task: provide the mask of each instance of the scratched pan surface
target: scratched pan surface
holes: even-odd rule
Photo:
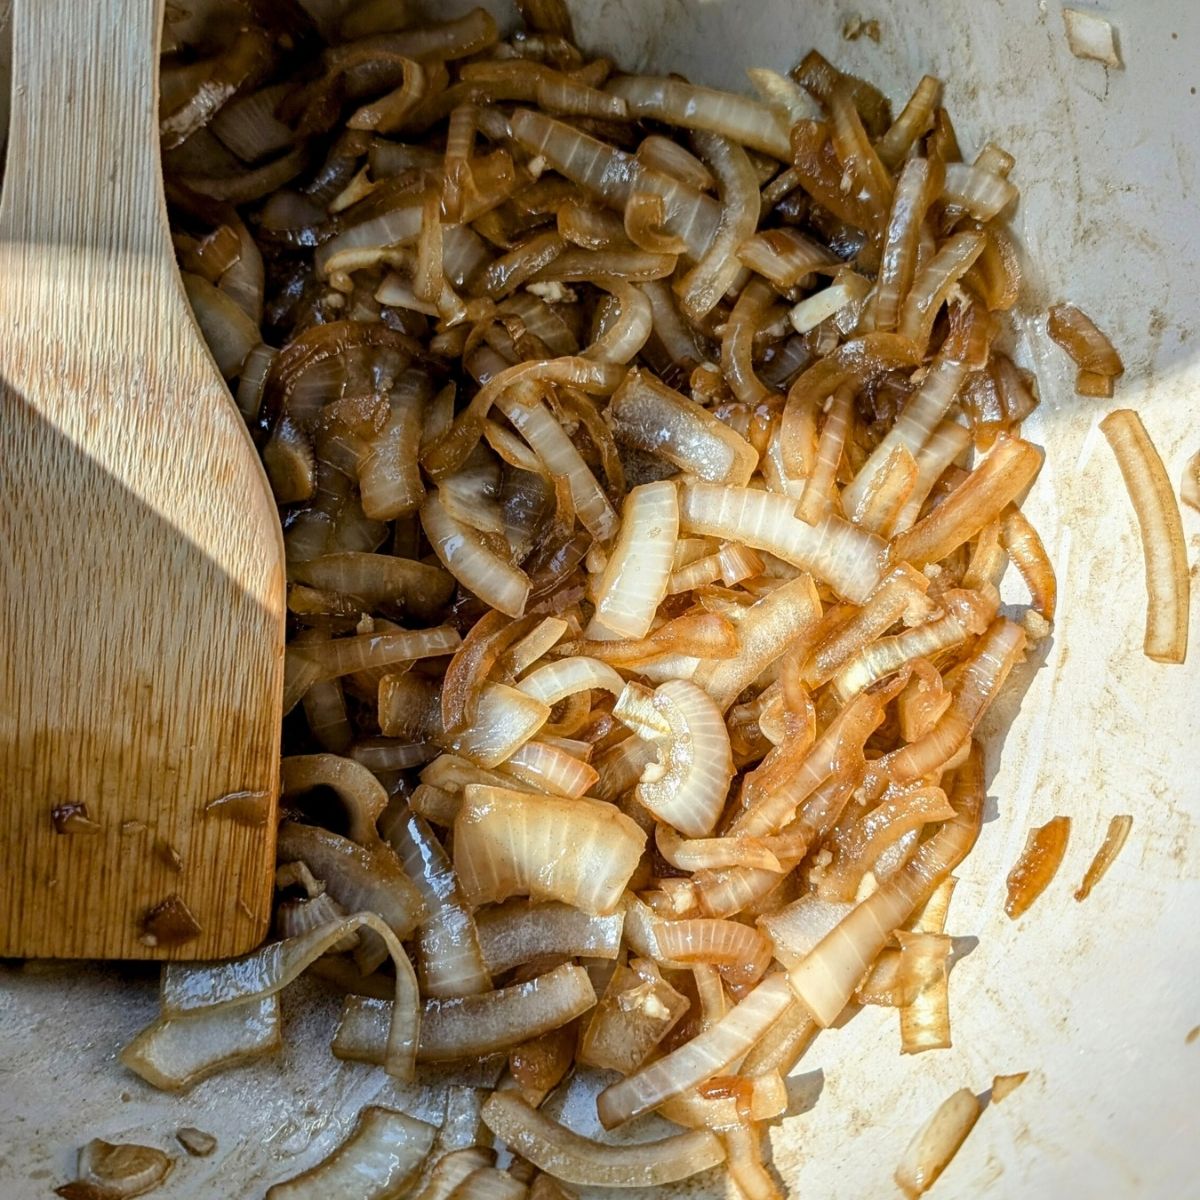
[[[792,1194],[846,1200],[895,1194],[890,1174],[911,1133],[944,1096],[963,1085],[984,1093],[996,1073],[1030,1070],[1029,1081],[1001,1105],[991,1105],[932,1193],[941,1197],[1196,1196],[1200,1042],[1185,1039],[1200,1022],[1200,842],[1200,644],[1183,667],[1156,666],[1141,657],[1142,559],[1131,511],[1097,422],[1111,405],[1078,399],[1038,314],[1060,297],[1077,302],[1110,329],[1128,364],[1117,402],[1140,410],[1177,483],[1185,458],[1200,447],[1200,216],[1200,8],[1173,0],[1114,0],[1103,10],[1119,29],[1124,71],[1072,59],[1065,45],[1059,0],[998,0],[973,4],[855,0],[590,0],[576,4],[580,40],[634,68],[683,71],[695,80],[739,88],[747,65],[789,66],[811,45],[902,99],[926,70],[947,80],[948,102],[965,146],[995,138],[1016,155],[1022,198],[1017,224],[1029,261],[1019,350],[1039,374],[1044,404],[1029,430],[1050,452],[1028,510],[1047,538],[1063,589],[1054,639],[1019,674],[1020,707],[1002,748],[991,740],[989,818],[951,906],[950,932],[962,938],[951,982],[955,1048],[901,1059],[894,1013],[873,1009],[818,1038],[790,1083],[796,1114],[772,1133],[773,1161]],[[75,1147],[94,1136],[151,1143],[176,1151],[175,1129],[196,1124],[220,1139],[212,1158],[180,1161],[157,1198],[249,1198],[328,1153],[365,1103],[395,1103],[436,1120],[437,1089],[399,1090],[374,1069],[338,1064],[327,1052],[337,1003],[307,983],[285,994],[285,1050],[273,1060],[209,1080],[180,1098],[156,1093],[117,1065],[116,1051],[155,1011],[154,976],[122,969],[39,964],[0,967],[0,1196],[34,1200],[71,1176]],[[1073,818],[1071,845],[1058,879],[1017,924],[1003,916],[1004,878],[1032,825],[1064,812]],[[1083,905],[1070,898],[1113,813],[1134,814],[1131,838],[1110,873]],[[857,14],[881,19],[882,42],[841,40],[843,22]],[[587,1088],[573,1084],[565,1101],[569,1118],[591,1131]],[[712,1172],[690,1181],[688,1195],[721,1197],[721,1180]],[[1200,558],[1200,514],[1184,514],[1191,562]]]

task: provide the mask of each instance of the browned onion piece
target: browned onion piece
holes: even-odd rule
[[[1123,847],[1133,824],[1133,817],[1127,814],[1111,817],[1104,839],[1088,867],[1080,884],[1074,893],[1074,899],[1079,902],[1087,898],[1096,884],[1103,878]]]
[[[952,288],[981,255],[986,244],[986,238],[981,232],[967,231],[951,236],[916,276],[901,309],[897,325],[898,332],[922,348],[926,346],[937,314]]]
[[[606,1128],[612,1128],[653,1109],[723,1071],[746,1052],[754,1042],[783,1012],[792,999],[785,977],[777,974],[768,976],[711,1028],[625,1079],[611,1085],[601,1092],[597,1102],[600,1119]]]
[[[721,1162],[725,1154],[720,1142],[710,1131],[691,1131],[653,1142],[618,1146],[596,1142],[574,1133],[555,1122],[512,1093],[495,1092],[484,1106],[483,1117],[490,1130],[520,1155],[548,1173],[567,1182],[589,1186],[652,1187],[686,1178]]]
[[[918,567],[940,561],[991,522],[997,519],[1010,503],[1023,493],[1040,470],[1044,454],[1039,448],[1018,438],[1004,436],[998,439],[987,457],[947,499],[910,529],[899,535],[891,545],[892,561],[905,561]]]
[[[369,850],[379,843],[379,834],[376,823],[388,804],[387,792],[372,773],[365,767],[351,759],[332,754],[285,756],[282,761],[282,797],[293,795],[319,787],[329,787],[337,793],[349,816],[348,834],[351,840]]]
[[[627,1074],[632,1073],[677,1024],[689,1007],[689,1000],[664,980],[653,962],[633,957],[627,965],[617,964],[602,997],[584,1030],[580,1043],[579,1056],[581,1062]]]
[[[1057,584],[1053,567],[1037,530],[1018,508],[1011,506],[1002,514],[1000,526],[1001,541],[1029,588],[1035,609],[1048,621],[1053,620],[1056,608]]]
[[[839,1016],[864,973],[892,934],[971,850],[982,822],[983,794],[982,754],[974,746],[952,791],[951,800],[957,815],[917,849],[915,856],[837,924],[788,975],[793,990],[817,1022],[825,1029]]]
[[[643,139],[638,148],[636,159],[646,167],[666,174],[702,192],[712,190],[716,185],[711,173],[704,163],[684,147],[667,137],[653,134]]]
[[[1052,880],[1066,852],[1070,829],[1070,817],[1056,816],[1045,824],[1030,831],[1025,848],[1007,879],[1007,896],[1005,911],[1008,916],[1015,920],[1025,913]]]
[[[417,1175],[433,1144],[435,1130],[433,1126],[397,1111],[369,1105],[361,1111],[352,1132],[328,1157],[303,1173],[268,1189],[266,1200],[325,1200],[353,1196],[360,1200],[383,1200],[401,1193]]]
[[[446,626],[427,629],[367,634],[308,643],[288,653],[307,659],[316,665],[316,680],[335,678],[367,670],[410,663],[421,658],[436,657],[452,653],[459,647],[460,639],[456,631]]]
[[[171,1171],[173,1163],[170,1157],[159,1149],[133,1143],[111,1143],[95,1138],[79,1150],[76,1180],[54,1190],[65,1200],[126,1200],[156,1189]]]
[[[419,1062],[437,1062],[461,1060],[481,1056],[516,1045],[570,1022],[593,1006],[597,999],[586,970],[569,962],[531,980],[479,995],[426,1001],[420,1023]],[[376,1063],[384,1062],[388,1029],[393,1016],[392,1001],[356,996],[347,996],[332,1049],[338,1058]]]
[[[583,799],[568,800],[479,785],[468,785],[454,828],[454,864],[463,893],[471,904],[501,901],[515,895],[564,901],[595,915],[613,912],[640,856],[646,835],[632,820],[606,802]]]
[[[1133,410],[1117,410],[1099,422],[1118,462],[1138,520],[1145,562],[1147,609],[1144,651],[1147,657],[1163,663],[1183,663],[1187,653],[1190,582],[1181,518],[1175,497],[1161,459],[1138,415]]]
[[[941,98],[942,86],[940,80],[926,74],[918,83],[912,95],[899,115],[876,144],[876,152],[884,165],[893,170],[902,162],[916,140],[928,131],[932,125],[934,110]]]
[[[1110,341],[1087,315],[1073,305],[1060,304],[1052,307],[1048,314],[1047,331],[1052,339],[1064,348],[1081,371],[1114,378],[1122,375],[1124,370],[1122,360]]]

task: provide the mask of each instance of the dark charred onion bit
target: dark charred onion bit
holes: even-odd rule
[[[101,832],[102,826],[90,817],[87,804],[83,802],[72,802],[55,806],[50,812],[56,833],[61,835],[76,834],[93,834]]]
[[[202,932],[202,928],[184,900],[174,893],[147,911],[142,921],[143,933],[140,940],[148,946],[176,947],[193,940]]]
[[[170,1157],[156,1148],[131,1143],[123,1144],[94,1139],[79,1150],[78,1179],[56,1189],[56,1194],[66,1200],[126,1200],[146,1194],[160,1185],[170,1172],[173,1164]]]
[[[1007,899],[1005,905],[1006,915],[1015,920],[1028,910],[1053,879],[1065,854],[1070,832],[1070,817],[1059,816],[1030,831],[1025,849],[1007,877]]]

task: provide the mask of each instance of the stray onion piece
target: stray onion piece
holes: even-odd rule
[[[1087,898],[1095,886],[1104,876],[1123,848],[1133,824],[1133,816],[1127,814],[1113,816],[1110,821],[1103,840],[1087,869],[1080,884],[1074,893],[1074,899],[1079,902]]]
[[[111,1143],[98,1139],[94,1139],[80,1149],[77,1169],[78,1179],[56,1189],[56,1194],[67,1200],[130,1200],[156,1189],[172,1170],[173,1160],[158,1148],[129,1143]]]
[[[261,454],[285,535],[289,615],[275,929],[286,937],[234,963],[167,967],[161,1016],[126,1049],[121,1061],[159,1087],[177,1088],[279,1044],[279,991],[308,966],[346,994],[333,1052],[411,1079],[418,1063],[494,1062],[499,1091],[458,1103],[438,1135],[402,1114],[369,1108],[342,1149],[271,1196],[415,1194],[425,1200],[562,1200],[567,1185],[654,1187],[724,1161],[732,1188],[755,1200],[778,1194],[761,1158],[765,1123],[787,1114],[785,1075],[854,999],[897,1006],[907,1052],[949,1043],[945,904],[982,821],[984,769],[975,731],[1058,600],[1049,554],[1020,505],[1043,463],[1023,424],[1037,405],[1035,382],[1004,353],[1021,274],[1008,225],[1022,177],[1002,146],[962,153],[937,78],[920,77],[896,117],[882,93],[811,51],[789,75],[754,69],[742,95],[673,76],[641,77],[575,46],[564,0],[518,0],[525,28],[509,33],[481,8],[432,24],[388,0],[304,0],[299,5],[237,5],[237,21],[198,20],[189,5],[168,5],[162,63],[164,170],[174,243],[198,320]],[[1183,657],[1187,595],[1164,492],[1126,418],[1113,414],[1147,547],[1153,654]],[[606,1128],[654,1111],[689,1131],[645,1146],[592,1143],[538,1110],[576,1066],[616,1071],[597,1101]],[[1121,359],[1088,317],[1060,305],[1049,324],[1078,366],[1080,391],[1111,395]],[[1033,595],[1023,625],[1000,614],[1009,558]],[[261,824],[264,807],[238,795],[213,803],[214,816]],[[501,1170],[479,1113],[518,1158]],[[912,1168],[927,1184],[938,1145]]]
[[[1190,597],[1190,575],[1179,507],[1161,459],[1138,414],[1124,408],[1108,415],[1099,424],[1116,458],[1138,520],[1145,563],[1147,609],[1144,650],[1147,657],[1163,663],[1181,663],[1186,659]]]
[[[1008,875],[1005,911],[1010,918],[1017,919],[1027,911],[1050,883],[1057,871],[1065,854],[1070,832],[1070,817],[1056,816],[1045,824],[1030,831],[1025,849]]]
[[[966,1087],[948,1097],[908,1144],[894,1177],[901,1190],[912,1200],[926,1192],[942,1173],[972,1129],[982,1110],[978,1098]]]

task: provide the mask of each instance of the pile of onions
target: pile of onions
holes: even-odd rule
[[[437,25],[413,25],[406,6],[369,0],[298,0],[271,26],[267,6],[215,0],[168,19],[162,71],[167,202],[196,314],[260,449],[284,527],[289,585],[279,942],[235,964],[168,970],[162,1015],[125,1056],[150,1083],[176,1088],[279,1044],[278,991],[309,965],[348,994],[336,1051],[411,1079],[425,1061],[490,1061],[504,1078],[463,1141],[375,1109],[328,1164],[270,1194],[308,1196],[354,1175],[364,1196],[416,1179],[419,1195],[563,1196],[556,1183],[650,1187],[723,1162],[748,1200],[781,1194],[760,1156],[765,1122],[787,1115],[782,1076],[854,999],[897,1006],[910,1051],[948,1045],[946,902],[983,819],[983,766],[974,731],[1023,657],[1026,630],[998,608],[1009,553],[1034,592],[1030,633],[1043,634],[1056,598],[1052,566],[1020,506],[1043,458],[1021,432],[1036,395],[998,338],[1020,282],[1005,217],[1017,195],[1010,157],[993,145],[965,160],[935,79],[924,78],[896,120],[879,91],[811,53],[789,76],[752,71],[756,98],[628,74],[576,47],[562,0],[523,0],[526,29],[509,35],[482,9]],[[564,1128],[540,1107],[570,1071],[615,1069],[597,1104],[606,1128],[657,1109],[687,1131],[647,1146],[592,1141]],[[1079,361],[1091,381],[1120,373],[1094,346]],[[494,1166],[492,1134],[519,1156],[507,1171]]]

